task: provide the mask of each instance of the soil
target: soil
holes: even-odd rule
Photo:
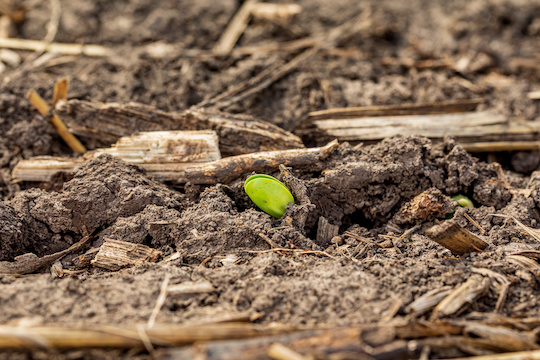
[[[508,316],[540,317],[540,277],[506,260],[504,256],[520,250],[540,250],[540,244],[520,228],[508,215],[533,228],[540,228],[540,153],[522,152],[496,155],[503,165],[472,156],[450,137],[436,144],[424,137],[393,137],[371,145],[341,144],[324,163],[324,172],[289,169],[294,182],[293,195],[304,200],[289,206],[283,219],[275,219],[256,208],[243,191],[243,178],[224,185],[179,187],[157,182],[137,167],[105,155],[83,164],[68,181],[45,184],[11,183],[10,172],[19,160],[39,155],[72,155],[50,124],[32,108],[24,96],[31,87],[50,100],[54,82],[64,75],[71,78],[70,98],[106,102],[140,102],[167,111],[181,111],[221,93],[231,86],[254,76],[274,62],[293,58],[290,52],[198,58],[183,55],[182,49],[211,49],[240,5],[237,1],[197,1],[143,0],[116,2],[97,0],[81,2],[62,1],[62,15],[55,41],[99,44],[114,48],[120,56],[100,58],[79,56],[64,63],[7,67],[0,77],[0,242],[0,261],[9,261],[28,252],[41,256],[65,249],[90,232],[95,236],[91,247],[98,247],[107,238],[147,245],[163,252],[163,260],[114,272],[89,267],[59,279],[46,272],[26,276],[0,275],[0,323],[131,324],[148,320],[166,274],[171,274],[171,284],[207,280],[216,291],[183,299],[168,297],[156,321],[198,323],[244,311],[262,312],[257,322],[330,327],[380,321],[397,298],[403,302],[397,316],[406,316],[408,304],[431,289],[462,284],[476,268],[486,268],[507,276],[512,282],[502,313]],[[482,106],[525,121],[540,119],[540,102],[526,98],[528,92],[540,90],[539,68],[516,65],[515,59],[538,58],[540,42],[540,2],[523,0],[387,1],[299,1],[304,11],[288,25],[257,20],[250,23],[237,46],[246,46],[271,41],[283,42],[328,31],[370,7],[374,26],[337,44],[338,51],[320,53],[261,92],[222,110],[253,116],[292,131],[301,126],[309,111],[336,107],[414,103],[484,97]],[[488,242],[486,250],[457,257],[424,235],[425,230],[450,218]],[[50,15],[49,2],[21,1],[28,9],[26,21],[15,30],[18,37],[42,40]],[[449,58],[462,64],[459,70],[442,67],[421,68],[384,62],[388,57],[421,60]],[[158,41],[177,45],[177,49],[158,57],[148,53],[146,45]],[[475,311],[493,312],[498,296],[494,291],[477,300]],[[338,237],[316,237],[320,217],[339,228]],[[115,358],[126,353],[89,351],[71,358]],[[315,251],[310,254],[271,251],[265,237],[282,247]],[[476,205],[473,209],[460,208],[451,195],[466,194]],[[74,253],[61,259],[65,269],[74,269]],[[3,354],[12,358],[45,357],[49,354]],[[477,222],[482,232],[464,217],[465,213]],[[270,175],[283,179],[279,172]],[[369,239],[368,245],[357,238]]]

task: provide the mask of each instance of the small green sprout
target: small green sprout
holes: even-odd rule
[[[249,177],[244,184],[244,190],[253,202],[263,211],[276,218],[281,218],[284,214],[288,203],[294,203],[294,199],[288,188],[282,183],[276,179],[268,175],[261,174],[257,174]]]
[[[457,200],[458,204],[462,207],[467,207],[465,208],[473,209],[474,207],[474,205],[472,201],[467,197],[463,195],[455,195],[457,196],[453,196],[452,199]]]

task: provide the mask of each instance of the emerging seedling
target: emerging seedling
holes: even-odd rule
[[[284,214],[288,203],[294,203],[294,199],[288,188],[282,183],[276,179],[268,175],[261,174],[257,174],[249,177],[244,184],[244,190],[253,202],[263,211],[276,218],[281,218]]]
[[[457,200],[459,205],[462,207],[467,207],[465,208],[473,209],[474,207],[474,205],[472,201],[467,197],[463,195],[455,195],[457,196],[453,196],[452,199]]]
[[[450,197],[455,200],[456,200],[461,207],[472,209],[474,208],[474,205],[472,201],[467,197],[463,195],[457,195]],[[455,210],[450,213],[446,214],[446,218],[448,219],[452,218],[455,212]]]

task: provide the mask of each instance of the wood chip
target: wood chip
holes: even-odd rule
[[[121,268],[141,265],[148,262],[156,262],[161,255],[161,252],[141,244],[136,244],[128,242],[110,239],[105,239],[105,241],[100,248],[94,259],[91,262],[94,266],[114,271],[121,269]]]
[[[432,240],[438,243],[451,251],[457,255],[461,255],[472,252],[480,252],[488,246],[486,242],[467,230],[463,228],[452,220],[448,220],[439,225],[436,225],[425,231],[425,234]]]

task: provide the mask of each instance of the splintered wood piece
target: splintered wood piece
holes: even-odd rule
[[[216,132],[209,130],[207,131],[171,131],[145,132],[130,136],[121,138],[110,148],[95,150],[94,157],[104,154],[109,154],[134,164],[167,164],[190,163],[201,163],[219,160],[221,156],[218,143],[219,141]]]
[[[232,114],[211,109],[196,108],[188,110],[181,114],[179,124],[181,124],[182,130],[201,130],[210,129],[216,131],[219,137],[220,150],[224,156],[238,155],[255,152],[292,149],[305,148],[301,139],[296,135],[268,122],[259,120],[246,115]]]
[[[158,260],[162,253],[145,245],[110,239],[105,239],[94,259],[91,262],[94,266],[104,268],[113,271],[126,267],[141,265],[148,262],[155,262]]]
[[[214,130],[218,134],[220,145],[220,150],[223,156],[238,155],[252,152],[304,148],[303,144],[299,137],[270,123],[258,120],[250,116],[226,113],[211,109],[191,109],[181,113],[167,112],[161,111],[152,106],[135,103],[122,104],[114,103],[105,104],[76,100],[69,100],[58,103],[54,112],[63,118],[70,131],[86,139],[92,148],[109,146],[121,137],[144,131],[189,130]]]
[[[308,166],[311,171],[321,168],[321,161],[327,157],[338,147],[338,141],[333,141],[323,147],[317,148],[262,152],[229,157],[186,170],[186,179],[193,184],[205,184],[228,183],[246,174],[253,172],[261,172],[276,171],[281,164],[297,168],[300,168]]]
[[[344,114],[342,118],[339,113],[334,114],[314,113],[313,118],[305,127],[296,131],[298,135],[307,137],[316,141],[324,141],[329,138],[335,138],[341,141],[375,142],[390,136],[401,135],[420,135],[439,140],[446,136],[453,136],[462,143],[480,143],[470,147],[473,151],[485,151],[486,147],[483,143],[495,141],[499,149],[509,147],[508,142],[528,142],[527,144],[515,145],[516,148],[524,148],[535,147],[540,129],[540,121],[520,121],[509,119],[502,115],[491,111],[469,112],[451,112],[440,114],[374,116],[366,117],[349,115],[344,108]],[[324,116],[334,116],[329,118],[320,118]]]
[[[60,136],[68,145],[74,152],[85,153],[86,149],[78,139],[68,130],[66,126],[63,122],[56,114],[52,114],[49,119],[51,123],[55,128]],[[35,90],[30,90],[27,95],[29,100],[36,108],[42,116],[47,117],[49,116],[50,107],[47,104],[44,99],[39,96]]]
[[[486,248],[488,244],[474,234],[463,228],[452,220],[448,220],[438,225],[436,225],[425,231],[425,234],[432,240],[438,243],[451,251],[457,255],[462,255],[466,253],[475,252],[473,251],[479,252]]]
[[[334,225],[330,224],[326,218],[321,216],[319,218],[317,230],[316,240],[317,244],[328,244],[333,237],[338,235],[339,231],[339,226]]]
[[[314,120],[316,128],[324,131],[329,135],[337,137],[342,140],[378,140],[386,137],[398,135],[420,135],[439,138],[446,136],[476,136],[493,134],[495,130],[508,126],[504,116],[485,111],[483,112],[453,113],[445,114],[391,116],[367,117],[346,119]],[[512,130],[518,132],[532,129],[522,125],[516,124]]]
[[[221,159],[217,135],[214,131],[168,131],[166,132],[149,132],[121,138],[112,148],[100,149],[87,153],[84,158],[35,157],[28,160],[21,160],[12,171],[12,178],[21,181],[49,181],[58,173],[70,173],[79,165],[85,161],[106,153],[119,158],[127,162],[135,164],[146,170],[147,173],[162,181],[176,181],[180,178],[184,178],[185,169],[201,163],[214,161]]]
[[[410,115],[419,115],[449,113],[472,111],[485,100],[483,99],[471,99],[467,100],[458,100],[432,103],[388,105],[376,106],[354,107],[329,109],[311,112],[308,115],[310,120],[346,119],[362,117],[385,116]]]
[[[75,167],[83,163],[85,159],[81,158],[68,158],[45,156],[40,156],[25,160],[20,160],[13,170],[11,176],[14,181],[50,181],[57,173],[71,173]]]
[[[457,287],[445,298],[436,306],[430,319],[437,319],[445,316],[449,316],[454,314],[461,310],[466,306],[471,304],[479,297],[487,292],[491,283],[490,278],[475,274],[470,276],[468,280]]]

